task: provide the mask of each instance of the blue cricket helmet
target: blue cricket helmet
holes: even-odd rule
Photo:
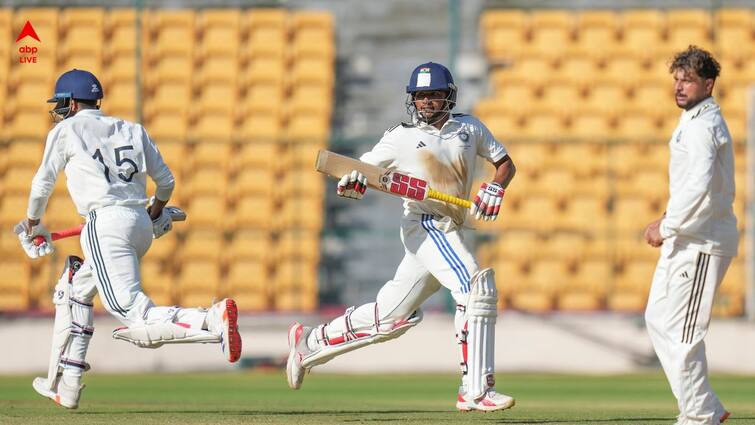
[[[409,83],[406,87],[406,92],[410,94],[420,91],[437,90],[449,91],[449,95],[448,99],[450,103],[449,107],[453,109],[456,99],[457,86],[454,83],[453,77],[450,71],[444,66],[440,64],[432,62],[428,62],[420,65],[415,68],[411,75]]]
[[[98,79],[90,72],[83,70],[73,69],[64,73],[57,79],[55,87],[55,95],[46,102],[53,103],[63,99],[97,100],[102,99],[104,94],[102,87]]]

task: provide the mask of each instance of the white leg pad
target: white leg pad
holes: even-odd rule
[[[495,283],[494,270],[487,268],[476,273],[472,276],[469,297],[466,309],[466,332],[467,356],[466,360],[467,378],[467,396],[472,399],[477,399],[483,396],[487,390],[495,385],[494,369],[495,341],[495,326],[497,318],[497,307],[498,295]]]
[[[207,330],[192,328],[187,324],[173,322],[173,316],[167,320],[158,322],[138,324],[127,327],[116,328],[113,332],[113,338],[130,342],[142,348],[158,348],[164,344],[181,343],[219,343],[221,339],[219,335],[212,334]]]
[[[84,300],[80,300],[72,298],[72,287],[75,275],[83,263],[83,260],[75,256],[69,256],[66,260],[64,271],[55,288],[53,295],[53,302],[55,306],[55,315],[53,329],[52,344],[46,383],[51,391],[56,391],[57,384],[64,368],[75,368],[85,372],[90,367],[85,361],[86,352],[94,330],[93,323],[92,304]]]
[[[349,339],[345,338],[341,341],[334,342],[332,341],[325,346],[311,353],[302,359],[301,365],[306,369],[310,369],[315,366],[323,364],[340,355],[368,345],[384,342],[393,339],[397,338],[422,321],[423,317],[421,310],[417,309],[409,318],[394,323],[389,330],[380,330],[378,325],[369,330],[361,331],[358,333],[350,332],[354,339]],[[324,324],[312,331],[324,333]],[[328,341],[328,338],[323,335],[323,340]],[[348,311],[347,316],[348,321]]]

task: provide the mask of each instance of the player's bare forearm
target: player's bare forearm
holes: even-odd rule
[[[508,155],[503,158],[494,164],[496,170],[493,182],[500,184],[505,190],[511,181],[516,173],[516,167],[511,159]]]
[[[155,196],[154,201],[154,202],[149,209],[149,214],[151,219],[154,220],[160,216],[162,211],[168,202],[157,199]]]

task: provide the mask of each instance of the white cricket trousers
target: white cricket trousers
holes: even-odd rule
[[[407,319],[418,309],[424,301],[439,289],[441,285],[449,289],[457,305],[465,306],[472,276],[478,271],[478,265],[463,239],[462,231],[448,219],[438,220],[430,215],[408,215],[403,218],[401,224],[401,240],[404,246],[405,254],[392,280],[388,281],[379,291],[375,302],[368,303],[352,309],[320,328],[320,332],[312,332],[307,344],[312,348],[322,345],[331,345],[354,339],[362,335],[368,335],[377,330],[387,331],[396,323]],[[457,327],[463,325],[463,310],[457,310]]]
[[[695,248],[675,246],[665,242],[654,274],[645,316],[648,331],[653,345],[678,404],[680,414],[677,424],[682,425],[719,425],[719,419],[724,413],[724,408],[709,383],[704,338],[708,330],[714,297],[731,261],[731,257],[716,256],[704,253]]]
[[[173,307],[157,307],[141,289],[140,259],[148,250],[152,242],[152,223],[144,206],[108,206],[89,212],[80,240],[85,259],[80,271],[76,274],[73,287],[74,296],[90,303],[96,292],[99,292],[102,303],[107,310],[127,326],[158,320],[175,314],[175,321],[189,324],[193,328],[201,329],[204,324],[206,311],[198,309],[177,309]]]

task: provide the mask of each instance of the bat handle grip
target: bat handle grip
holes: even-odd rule
[[[460,206],[466,208],[471,208],[471,202],[467,200],[463,199],[450,195],[431,189],[429,189],[428,194],[428,198],[434,199],[449,203]]]
[[[81,225],[55,232],[51,232],[50,237],[51,241],[57,241],[57,240],[73,236],[79,235],[85,225]],[[39,246],[46,241],[43,236],[38,235],[32,239],[35,246]]]

